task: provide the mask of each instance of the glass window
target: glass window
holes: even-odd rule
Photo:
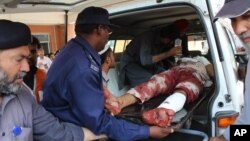
[[[125,49],[127,45],[128,45],[131,40],[110,40],[108,44],[109,44],[111,48],[114,52],[115,53],[122,53]]]
[[[49,34],[45,33],[40,33],[42,34],[32,34],[36,37],[37,37],[40,42],[40,43],[43,48],[46,55],[50,53],[50,43]]]
[[[205,36],[206,35],[200,34],[196,34],[198,35],[189,35],[188,38],[188,50],[191,51],[200,51],[202,55],[206,55],[208,52],[209,48],[207,40]]]

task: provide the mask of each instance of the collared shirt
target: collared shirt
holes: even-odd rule
[[[107,75],[104,71],[102,71],[102,75],[103,85],[107,87],[108,85],[109,79]]]
[[[102,75],[103,85],[109,90],[112,95],[118,97],[124,95],[130,88],[129,84],[121,89],[119,89],[118,84],[118,76],[116,68],[110,68],[108,74],[107,74],[103,71],[102,70]]]
[[[82,38],[77,36],[77,37],[68,42],[64,48],[60,52],[48,71],[47,78],[44,85],[44,97],[42,103],[48,111],[49,110],[63,121],[68,121],[87,128],[97,134],[105,134],[112,139],[121,140],[134,140],[148,138],[149,136],[149,126],[143,126],[124,121],[125,120],[119,120],[105,112],[104,107],[104,98],[102,81],[101,60],[99,55],[90,45],[87,41]]]
[[[18,91],[16,95],[12,94],[13,95],[7,95],[3,96],[3,99],[1,104],[0,115],[0,141],[11,141],[15,140],[26,141],[58,141],[83,141],[83,132],[81,128],[72,124],[68,123],[60,123],[57,118],[56,118],[50,113],[45,110],[41,105],[37,104],[34,98],[30,92],[33,92],[26,85],[22,85],[24,86]],[[15,130],[20,132],[13,132],[14,128]]]

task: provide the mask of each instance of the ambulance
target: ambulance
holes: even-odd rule
[[[172,126],[175,126],[177,132],[165,138],[168,140],[175,140],[181,136],[186,137],[186,133],[190,136],[190,140],[195,140],[191,136],[200,136],[200,140],[208,140],[209,137],[221,135],[227,127],[235,121],[241,112],[243,104],[244,76],[240,75],[239,70],[244,73],[248,55],[242,51],[239,52],[237,48],[243,47],[242,43],[234,33],[228,19],[223,19],[213,22],[213,18],[224,3],[224,0],[219,1],[217,0],[111,0],[24,0],[2,0],[0,3],[0,18],[23,22],[29,25],[65,25],[64,34],[62,41],[64,43],[75,36],[71,27],[74,23],[77,15],[81,10],[89,6],[95,6],[102,7],[108,10],[110,14],[110,19],[113,24],[117,25],[110,36],[109,43],[115,55],[117,67],[111,69],[109,75],[114,83],[118,84],[119,80],[119,71],[117,68],[120,62],[120,58],[128,43],[136,36],[145,31],[163,27],[179,19],[187,19],[189,22],[189,28],[187,32],[188,40],[188,49],[191,56],[200,55],[205,57],[214,65],[214,74],[213,85],[207,88],[201,93],[199,98],[193,103],[186,105],[176,116]],[[134,111],[129,115],[121,115],[117,118],[121,118],[141,124],[140,116],[135,116],[142,111]],[[55,33],[51,39],[59,39]],[[48,44],[48,51],[52,49]],[[114,89],[113,91],[120,91]]]

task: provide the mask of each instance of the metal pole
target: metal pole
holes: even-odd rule
[[[67,43],[68,39],[68,10],[65,10],[65,45]]]

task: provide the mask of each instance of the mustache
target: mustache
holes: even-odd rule
[[[19,72],[15,77],[15,79],[23,79],[23,77],[28,73],[26,72]]]
[[[246,32],[242,33],[240,36],[239,34],[240,39],[249,38],[250,38],[250,32]]]

